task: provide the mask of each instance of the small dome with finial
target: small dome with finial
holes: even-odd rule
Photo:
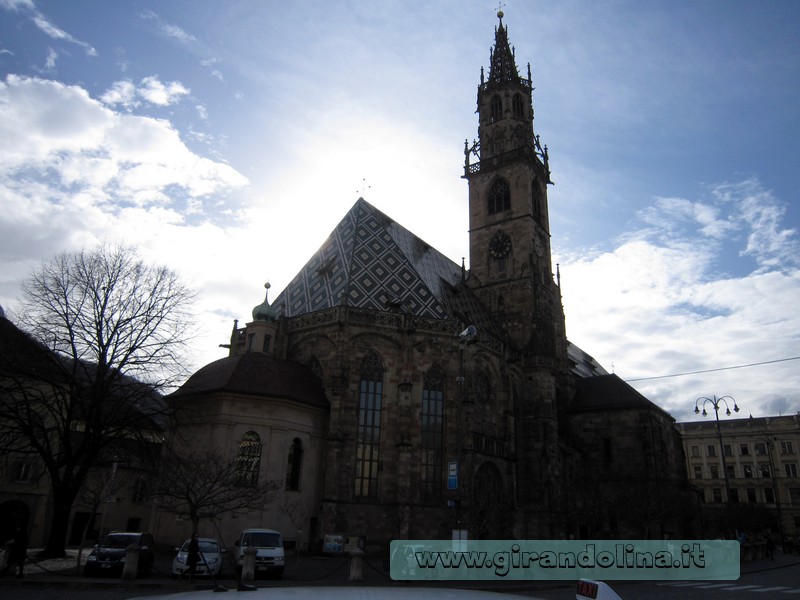
[[[276,312],[270,305],[268,299],[268,291],[271,286],[269,282],[264,284],[266,291],[264,302],[253,308],[252,315],[254,321],[272,321],[276,320]]]

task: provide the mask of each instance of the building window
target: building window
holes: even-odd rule
[[[740,445],[740,455],[744,456],[748,456],[749,454],[749,448],[748,444],[744,443],[743,443],[741,444]]]
[[[719,470],[718,466],[714,465],[712,465],[708,468],[710,468],[710,475],[712,479],[719,479]]]
[[[770,478],[771,476],[770,468],[769,464],[763,463],[759,465],[759,469],[761,477],[766,478]]]
[[[131,496],[131,500],[135,503],[140,504],[144,503],[147,499],[147,487],[145,478],[140,476],[135,480],[132,491]]]
[[[361,376],[359,390],[359,405],[355,473],[355,497],[375,497],[377,493],[377,485],[379,462],[382,398],[383,370],[380,359],[376,353],[370,352],[363,360],[361,366]]]
[[[313,355],[307,362],[306,364],[308,367],[314,374],[320,382],[323,380],[323,371],[322,366],[319,360]]]
[[[764,488],[764,492],[765,502],[770,504],[774,504],[775,500],[774,493],[772,488]]]
[[[523,110],[523,102],[521,94],[515,94],[512,100],[512,109],[513,117],[518,119],[523,118],[524,111]]]
[[[244,434],[239,444],[236,460],[235,473],[235,478],[238,485],[244,487],[255,487],[258,481],[261,453],[262,447],[259,435],[252,431]]]
[[[478,371],[475,375],[474,388],[475,400],[482,405],[487,405],[490,403],[491,387],[488,375],[483,371]]]
[[[794,454],[794,450],[792,441],[781,441],[780,444],[781,450],[781,454],[790,455]]]
[[[752,478],[753,476],[753,470],[752,465],[743,465],[743,473],[745,478]]]
[[[691,446],[691,456],[694,457],[700,457],[700,450],[699,446],[693,445],[695,446]]]
[[[702,479],[702,467],[700,466],[694,466],[694,478],[697,479]]]
[[[797,477],[797,465],[793,463],[789,463],[784,465],[786,477],[792,478]]]
[[[488,198],[488,214],[494,214],[505,211],[510,209],[510,189],[507,182],[503,178],[498,178],[490,188]]]
[[[789,489],[790,503],[792,506],[800,506],[800,487],[793,487]]]
[[[247,335],[247,349],[246,347],[247,352],[250,352],[254,350],[255,342],[255,334],[251,333]]]
[[[421,467],[421,483],[423,496],[427,498],[433,498],[439,495],[443,485],[443,457],[444,379],[441,370],[436,367],[425,373],[421,412],[421,428],[422,432],[421,447],[422,454]]]
[[[502,98],[498,95],[494,95],[491,99],[490,103],[491,117],[491,121],[494,122],[499,121],[502,117]]]
[[[716,503],[722,503],[722,496],[721,489],[719,488],[713,488],[712,490],[712,494],[713,502]]]
[[[710,457],[715,457],[716,455],[716,447],[713,445],[708,445],[707,448],[707,456]]]
[[[757,502],[756,495],[756,489],[754,488],[748,488],[746,489],[747,499],[748,503],[755,503]]]
[[[30,483],[33,479],[33,463],[28,461],[19,461],[14,466],[11,476],[12,483]]]
[[[732,448],[730,444],[724,444],[723,447],[725,457],[729,457],[733,455],[732,450]]]
[[[726,465],[726,469],[727,477],[730,479],[735,478],[735,467],[732,465]]]
[[[607,437],[602,439],[603,445],[604,463],[607,465],[611,464],[613,459],[613,452],[612,439],[609,437]]]
[[[271,336],[265,335],[263,342],[263,352],[266,353],[270,353],[271,349]]]
[[[738,488],[733,488],[729,489],[729,491],[730,496],[729,497],[729,502],[732,503],[739,503],[740,497],[739,499],[739,495]]]
[[[765,443],[763,442],[756,442],[755,445],[755,452],[757,456],[762,456],[767,455],[767,448]]]
[[[303,452],[302,441],[298,438],[294,438],[289,454],[288,458],[286,482],[286,490],[293,491],[298,491],[301,472],[302,470]]]

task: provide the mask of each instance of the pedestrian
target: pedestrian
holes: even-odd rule
[[[190,541],[187,554],[187,563],[190,581],[193,580],[196,570],[197,564],[200,559],[198,538],[196,534],[194,534]]]
[[[772,535],[766,535],[766,554],[771,560],[775,560],[774,554],[775,548],[775,544],[771,536]]]
[[[24,572],[24,565],[27,555],[27,547],[28,541],[26,528],[22,525],[18,525],[8,551],[8,562],[4,573],[7,573],[13,566],[17,566],[17,578],[23,578]]]

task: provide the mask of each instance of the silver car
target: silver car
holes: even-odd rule
[[[216,538],[198,538],[199,557],[195,570],[195,575],[202,576],[206,576],[211,575],[215,576],[219,575],[222,565],[222,560],[225,550]],[[178,577],[182,575],[189,575],[189,567],[187,561],[189,546],[191,540],[187,539],[180,548],[176,548],[177,554],[173,562],[172,571],[173,577]]]

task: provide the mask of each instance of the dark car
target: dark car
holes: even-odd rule
[[[121,576],[125,565],[126,549],[133,544],[139,545],[140,549],[138,567],[138,574],[149,574],[152,570],[154,559],[154,541],[151,534],[139,532],[112,532],[100,543],[96,544],[87,559],[83,570],[84,576],[110,575]]]

